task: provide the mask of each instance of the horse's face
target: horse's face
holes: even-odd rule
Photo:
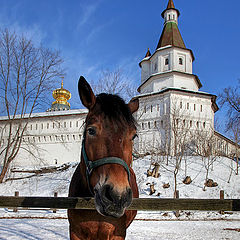
[[[101,94],[96,98],[89,85],[84,78],[80,78],[79,83],[79,92],[82,103],[90,110],[86,119],[85,136],[84,135],[85,149],[88,159],[93,162],[99,159],[110,157],[116,157],[121,159],[126,162],[129,167],[132,159],[132,144],[133,140],[136,135],[136,129],[132,115],[132,113],[138,109],[138,100],[131,101],[127,106],[119,97],[105,94]],[[99,213],[106,216],[120,217],[124,214],[125,210],[130,204],[132,200],[132,192],[129,181],[129,177],[126,169],[120,164],[108,163],[93,169],[89,179],[90,187],[93,190],[94,194],[96,208]]]

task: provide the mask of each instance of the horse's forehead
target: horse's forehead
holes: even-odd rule
[[[95,113],[89,113],[88,115],[86,124],[89,125],[95,124],[100,126],[102,130],[108,131],[119,132],[123,134],[129,131],[131,131],[135,129],[135,126],[131,126],[125,121],[120,117],[116,119],[110,118],[112,117],[107,116],[103,113],[93,114]]]

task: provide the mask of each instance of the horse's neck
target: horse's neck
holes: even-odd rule
[[[74,173],[70,184],[69,193],[69,197],[92,197],[92,195],[89,189],[86,177],[86,169],[83,161],[81,158],[81,161],[77,167]]]

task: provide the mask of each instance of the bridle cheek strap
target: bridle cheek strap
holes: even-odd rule
[[[127,172],[128,176],[128,180],[130,184],[130,171],[128,166],[126,162],[120,158],[116,157],[108,157],[96,160],[97,161],[90,161],[87,156],[85,149],[85,145],[83,140],[82,145],[82,149],[83,159],[85,163],[86,167],[86,175],[89,187],[90,187],[89,180],[89,178],[91,174],[93,169],[106,164],[117,164],[123,166]]]

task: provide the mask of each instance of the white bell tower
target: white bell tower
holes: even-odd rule
[[[164,19],[164,28],[159,40],[157,47],[152,56],[149,50],[143,60],[139,64],[142,70],[141,73],[141,84],[138,90],[141,93],[146,93],[157,92],[162,90],[166,88],[172,88],[185,89],[194,91],[198,91],[202,86],[200,81],[198,77],[192,73],[192,64],[194,60],[194,56],[191,50],[186,48],[180,32],[178,28],[178,18],[180,14],[179,10],[175,9],[173,1],[169,0],[167,8],[163,11],[161,15]]]

